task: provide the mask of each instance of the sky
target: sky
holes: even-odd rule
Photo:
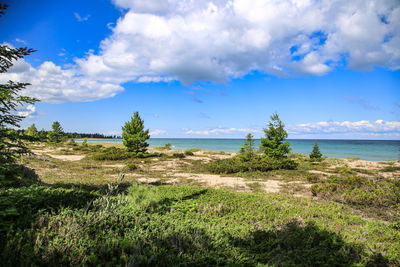
[[[1,43],[13,47],[29,47],[38,51],[16,62],[8,72],[0,74],[0,84],[9,80],[32,83],[22,93],[41,99],[39,103],[22,107],[17,111],[26,117],[20,127],[25,128],[34,123],[38,129],[50,129],[52,122],[59,121],[65,131],[121,135],[121,126],[138,110],[152,137],[207,138],[244,138],[248,132],[260,138],[273,113],[277,111],[291,138],[312,139],[400,139],[400,0],[254,0],[250,1],[242,0],[98,0],[94,1],[10,0],[0,2],[10,5],[0,19]]]

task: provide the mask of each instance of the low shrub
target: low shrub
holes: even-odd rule
[[[400,205],[400,181],[396,180],[382,178],[378,179],[363,176],[359,176],[352,174],[346,174],[348,175],[332,176],[311,186],[311,191],[314,196],[318,196],[326,199],[330,199],[355,206],[371,208],[372,207],[376,208],[380,212],[385,213],[386,211],[391,212],[398,213]]]
[[[110,147],[102,150],[99,152],[97,152],[91,156],[95,160],[103,161],[104,160],[113,160],[111,161],[119,160],[123,160],[127,159],[131,157],[131,155],[123,149],[114,147]]]
[[[139,168],[137,164],[133,162],[129,162],[125,165],[124,170],[129,171],[134,171],[138,169]]]
[[[171,156],[174,158],[178,158],[181,159],[185,158],[185,154],[181,153],[175,153]]]
[[[186,156],[192,156],[195,154],[193,152],[189,150],[185,150],[184,153]]]
[[[383,168],[382,171],[385,172],[391,172],[400,171],[400,167],[398,166],[387,166]]]
[[[242,172],[256,171],[260,171],[264,172],[273,170],[284,169],[296,169],[298,164],[294,161],[289,159],[281,159],[279,160],[270,158],[262,157],[258,157],[250,161],[244,161],[239,157],[232,157],[234,158],[220,159],[214,160],[205,165],[207,170],[213,173],[222,174],[226,174]]]

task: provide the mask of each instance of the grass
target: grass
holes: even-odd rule
[[[156,153],[144,158],[133,157],[98,160],[92,156],[108,148],[102,148],[75,152],[88,154],[80,161],[63,161],[46,156],[30,156],[21,161],[27,168],[26,174],[36,181],[34,185],[11,188],[0,188],[0,234],[5,237],[0,239],[0,262],[4,265],[146,265],[170,266],[183,265],[291,266],[295,265],[356,266],[400,266],[400,198],[400,184],[397,176],[386,178],[379,176],[379,170],[369,171],[362,168],[348,168],[344,160],[326,158],[320,162],[310,162],[306,156],[290,154],[290,158],[298,163],[297,170],[283,170],[238,172],[230,175],[245,178],[252,192],[239,192],[195,186],[199,181],[172,175],[176,172],[209,172],[205,167],[204,161],[163,155]],[[286,183],[285,190],[278,194],[266,194],[262,182],[272,179]],[[308,190],[307,183],[317,197],[298,197],[290,196]],[[146,184],[136,184],[138,177],[153,178]],[[178,186],[164,184],[171,178],[177,179]],[[398,169],[389,169],[386,174],[394,173]],[[166,169],[154,168],[161,165]],[[36,179],[31,170],[35,169]],[[396,167],[388,164],[384,167]]]
[[[367,221],[356,215],[343,205],[334,203],[318,203],[314,201],[272,194],[236,193],[231,191],[182,186],[145,186],[133,185],[120,194],[104,193],[96,198],[90,195],[77,206],[71,205],[63,198],[56,200],[52,199],[51,203],[64,203],[64,205],[43,206],[46,210],[32,210],[29,224],[23,216],[14,217],[15,224],[20,226],[9,230],[6,239],[2,239],[1,248],[1,257],[3,264],[23,265],[25,263],[47,265],[68,265],[72,264],[95,265],[105,263],[127,265],[255,265],[259,264],[278,265],[316,265],[320,264],[335,265],[399,264],[399,244],[392,241],[399,236],[399,231],[395,227],[376,221]],[[23,195],[18,189],[7,194]],[[40,191],[40,188],[33,187],[25,190]],[[26,206],[20,205],[22,209],[27,210]],[[46,199],[46,194],[39,197]]]

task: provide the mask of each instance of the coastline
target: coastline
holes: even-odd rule
[[[369,161],[391,161],[400,159],[400,140],[362,140],[322,139],[317,141],[321,150],[322,154],[330,158],[356,158]],[[183,151],[187,149],[195,149],[193,148],[218,152],[222,151],[228,153],[234,153],[238,151],[243,144],[244,139],[228,139],[206,138],[151,138],[148,142],[150,148],[161,147],[170,142],[172,150]],[[288,139],[292,153],[300,153],[307,156],[311,151],[315,140],[307,139]],[[117,145],[122,143],[122,139],[87,139],[88,143],[95,144],[103,144],[107,146],[109,144]],[[259,139],[255,139],[255,145],[259,146]],[[79,144],[84,139],[76,139]]]

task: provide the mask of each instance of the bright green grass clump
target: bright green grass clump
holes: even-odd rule
[[[378,220],[368,220],[354,214],[352,210],[339,203],[319,203],[310,199],[302,199],[283,195],[240,193],[230,191],[182,186],[144,186],[134,185],[122,191],[115,185],[94,194],[82,189],[70,189],[30,187],[1,191],[0,198],[15,199],[22,197],[24,201],[16,201],[13,207],[19,212],[29,213],[29,223],[23,215],[10,216],[11,227],[2,233],[3,237],[0,242],[0,262],[5,265],[101,265],[106,263],[110,265],[140,265],[162,266],[189,265],[194,266],[223,265],[249,266],[264,265],[306,265],[345,266],[374,264],[379,266],[400,264],[400,227],[396,224],[386,224]],[[42,202],[29,206],[29,195],[41,197]],[[8,208],[2,204],[0,213]]]

